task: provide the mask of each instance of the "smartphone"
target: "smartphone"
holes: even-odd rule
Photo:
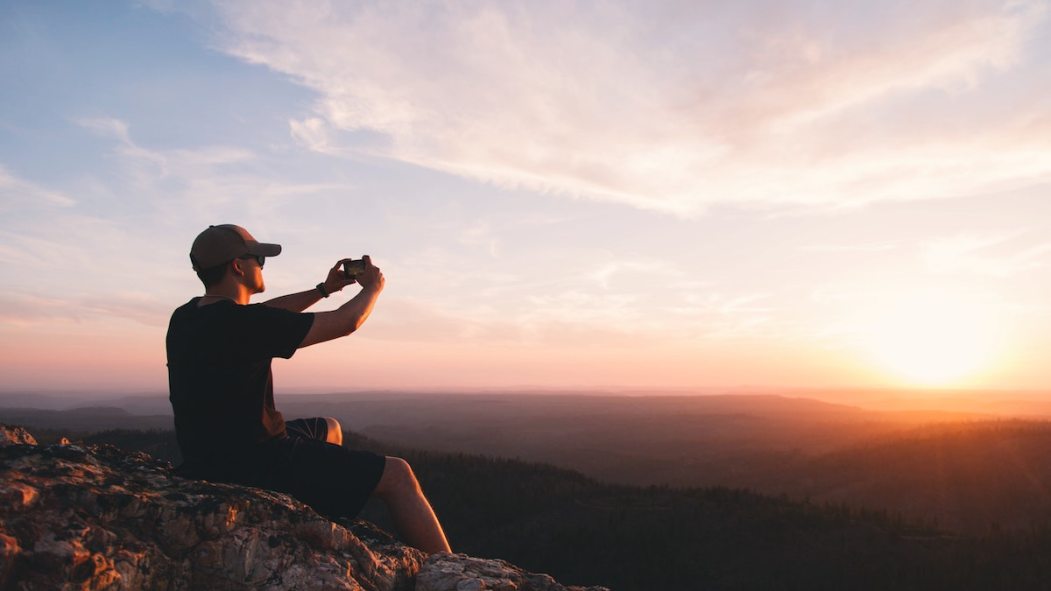
[[[344,262],[343,267],[345,275],[349,278],[354,278],[365,271],[365,260],[351,260]]]

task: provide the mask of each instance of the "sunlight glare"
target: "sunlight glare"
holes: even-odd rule
[[[875,323],[865,336],[865,345],[872,358],[879,366],[914,385],[933,386],[959,385],[962,381],[985,369],[990,365],[1000,346],[988,306],[954,293],[928,290],[904,295],[890,302],[886,308],[874,316]]]

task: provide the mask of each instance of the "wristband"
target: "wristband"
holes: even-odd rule
[[[322,283],[317,284],[316,288],[323,298],[327,298],[331,295],[330,294],[325,288],[323,281]]]

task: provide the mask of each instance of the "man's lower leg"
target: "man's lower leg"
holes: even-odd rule
[[[407,489],[386,495],[383,499],[391,514],[398,531],[405,543],[429,554],[440,552],[451,552],[447,539],[435,513],[419,487]]]

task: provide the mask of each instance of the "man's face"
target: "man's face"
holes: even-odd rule
[[[265,289],[265,284],[263,279],[262,270],[265,258],[260,256],[246,255],[245,257],[239,258],[236,262],[241,270],[243,283],[252,293],[262,293]]]

